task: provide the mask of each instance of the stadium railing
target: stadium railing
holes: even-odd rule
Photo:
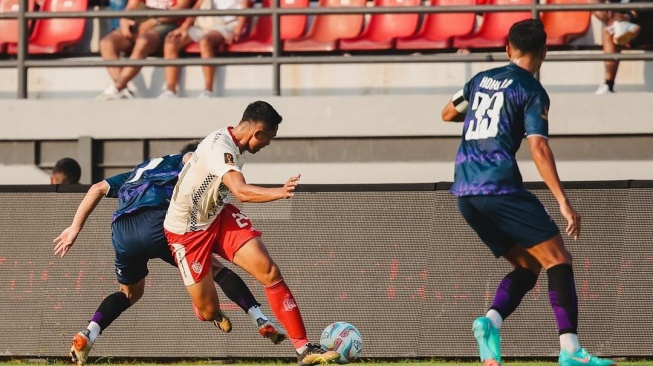
[[[475,52],[468,54],[416,54],[404,55],[400,54],[358,55],[299,55],[282,50],[280,36],[280,15],[370,14],[405,13],[426,14],[430,13],[495,12],[531,12],[534,19],[538,18],[541,12],[558,11],[629,10],[653,11],[653,3],[601,4],[539,4],[536,0],[530,5],[494,5],[454,6],[378,7],[308,8],[296,9],[279,7],[279,0],[273,0],[270,8],[254,8],[238,10],[158,10],[112,11],[107,10],[76,12],[42,12],[28,11],[28,0],[21,0],[18,12],[0,13],[0,19],[18,19],[18,45],[15,60],[0,60],[0,68],[16,68],[18,73],[17,98],[26,99],[28,94],[28,68],[139,66],[268,65],[272,65],[272,90],[274,95],[281,95],[281,64],[330,64],[393,63],[470,62],[482,62],[503,61],[507,59],[504,52]],[[163,14],[167,16],[209,16],[232,15],[257,16],[266,15],[271,16],[274,48],[271,54],[254,57],[250,55],[232,55],[210,59],[186,58],[171,60],[162,59],[126,60],[38,59],[29,58],[27,41],[29,37],[28,24],[31,20],[53,18],[114,18],[125,17],[130,18],[157,17]],[[620,61],[645,60],[653,60],[653,53],[648,52],[638,53],[595,54],[570,51],[548,56],[546,61],[595,61],[616,60]]]

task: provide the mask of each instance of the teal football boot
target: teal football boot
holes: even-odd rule
[[[561,350],[559,357],[559,366],[609,366],[616,365],[616,362],[608,359],[599,358],[588,353],[584,348],[579,348],[575,353],[571,353],[565,350]]]
[[[494,360],[497,364],[501,365],[501,355],[500,346],[501,340],[498,329],[496,329],[488,317],[478,317],[473,323],[473,332],[478,344],[480,359],[487,366],[488,366],[487,360]]]

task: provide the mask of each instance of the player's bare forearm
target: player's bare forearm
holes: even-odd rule
[[[246,182],[242,173],[234,171],[230,171],[223,176],[222,181],[228,187],[230,191],[239,201],[243,202],[262,203],[287,198],[294,196],[294,191],[299,182],[300,175],[289,178],[283,187],[272,188],[262,187],[246,183]]]
[[[462,89],[453,95],[451,100],[445,105],[442,111],[442,120],[448,122],[464,122],[464,121],[468,106],[468,103],[465,99],[463,95],[463,91]]]
[[[92,185],[89,190],[78,207],[71,226],[78,228],[80,230],[82,229],[86,221],[97,205],[107,193],[109,189],[108,184],[104,181]]]
[[[458,112],[453,105],[453,102],[449,101],[445,106],[442,111],[442,120],[446,122],[463,122],[466,114]]]
[[[558,175],[554,157],[546,138],[538,136],[530,136],[528,140],[532,157],[540,175],[560,205],[568,203],[568,199]]]
[[[255,185],[247,184],[239,188],[238,192],[231,192],[238,200],[242,202],[259,203],[269,202],[285,198],[283,193],[282,188],[270,188],[257,186]]]
[[[67,228],[57,237],[52,241],[55,243],[54,254],[64,257],[75,242],[79,233],[82,229],[87,219],[99,202],[106,194],[108,191],[109,187],[105,180],[101,182],[94,184],[89,190],[83,199],[78,208],[72,224]]]

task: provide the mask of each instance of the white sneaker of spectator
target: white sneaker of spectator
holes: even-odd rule
[[[606,30],[613,36],[613,40],[615,44],[620,45],[625,45],[631,42],[635,38],[636,38],[640,31],[640,26],[636,24],[626,21],[614,21]]]
[[[158,98],[159,99],[174,99],[178,98],[178,95],[174,92],[170,90],[166,90],[160,94]]]
[[[206,99],[213,98],[213,94],[211,91],[207,90],[203,90],[198,96],[199,99]]]
[[[114,84],[110,84],[95,100],[108,100],[127,99],[131,99],[135,96],[126,88],[122,90],[118,90]]]
[[[602,95],[611,94],[615,92],[609,88],[608,84],[604,83],[602,83],[595,92],[596,95]]]

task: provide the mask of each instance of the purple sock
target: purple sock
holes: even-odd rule
[[[491,308],[497,311],[505,321],[508,316],[514,312],[521,302],[526,293],[534,287],[537,281],[538,276],[530,270],[518,267],[503,278],[499,285]]]
[[[559,334],[572,333],[577,335],[578,317],[578,303],[572,266],[568,264],[559,264],[547,270],[549,282],[549,295],[551,306],[557,322]]]
[[[92,322],[96,322],[100,327],[102,331],[105,329],[126,310],[132,305],[126,295],[122,292],[119,291],[106,297],[102,302],[94,314],[91,320]]]
[[[228,298],[235,303],[246,312],[253,306],[260,306],[260,303],[258,303],[248,287],[240,277],[236,273],[225,267],[216,275],[214,279]]]

